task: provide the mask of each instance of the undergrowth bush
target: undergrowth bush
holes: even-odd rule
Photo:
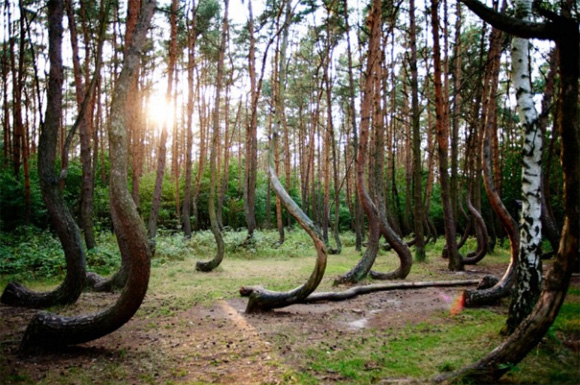
[[[39,278],[49,279],[63,276],[66,272],[66,264],[63,250],[57,237],[48,230],[43,230],[29,226],[22,226],[10,233],[0,232],[0,276],[8,276],[17,280],[27,280]],[[87,263],[87,269],[102,274],[108,274],[114,272],[120,265],[120,253],[114,235],[109,232],[98,233],[97,242],[98,246],[86,253]]]
[[[33,227],[21,226],[11,233],[0,233],[0,275],[9,275],[24,279],[45,278],[51,278],[62,274],[65,270],[65,264],[64,255],[59,241],[47,230],[40,230]]]

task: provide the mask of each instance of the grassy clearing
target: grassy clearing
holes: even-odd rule
[[[147,384],[174,384],[235,383],[213,372],[201,381],[185,366],[185,362],[201,362],[206,370],[220,372],[225,367],[241,361],[276,371],[278,383],[315,384],[369,384],[386,379],[412,379],[420,383],[440,373],[455,370],[479,358],[502,341],[498,333],[505,320],[507,301],[494,308],[466,310],[455,316],[441,311],[414,322],[386,329],[369,327],[353,333],[330,329],[313,336],[289,319],[268,331],[258,330],[261,340],[269,350],[261,348],[247,352],[230,346],[250,345],[248,337],[233,330],[228,334],[223,320],[215,320],[203,331],[209,336],[199,336],[201,321],[188,312],[214,308],[217,301],[238,298],[239,286],[259,284],[274,290],[285,290],[301,284],[310,274],[314,264],[315,252],[307,235],[297,229],[287,234],[288,242],[276,248],[277,232],[257,232],[255,245],[248,248],[239,247],[246,235],[243,231],[226,233],[227,254],[221,266],[212,273],[195,272],[195,261],[212,258],[214,251],[213,237],[210,232],[199,233],[187,241],[181,235],[163,234],[158,238],[147,299],[135,317],[145,334],[160,341],[138,351],[112,346],[109,353],[86,359],[80,364],[66,364],[49,371],[40,379],[24,369],[7,377],[0,376],[0,383],[13,384],[94,384]],[[558,318],[541,345],[504,378],[506,383],[577,384],[580,380],[580,355],[565,346],[566,340],[580,337],[580,287],[572,287]],[[442,246],[440,242],[427,248],[428,262],[414,265],[408,281],[473,278],[467,274],[452,274],[447,271],[446,262],[439,257]],[[331,290],[334,277],[347,271],[358,262],[362,254],[354,250],[354,235],[345,233],[343,240],[345,246],[341,255],[329,255],[326,274],[319,291]],[[35,290],[47,290],[57,285],[62,275],[36,279],[19,272],[0,277],[0,289],[12,278],[26,278],[25,283]],[[112,298],[85,294],[79,307],[51,309],[71,314],[80,310],[93,311],[110,303]],[[486,257],[475,269],[500,271],[509,259],[507,250],[498,247],[495,253]],[[394,252],[381,251],[375,266],[376,270],[389,271],[397,267],[398,262]],[[175,348],[183,336],[191,334],[192,338],[212,337],[214,329],[217,337]],[[102,236],[100,248],[115,256],[114,238]],[[8,373],[11,366],[0,353],[0,372]],[[243,383],[267,383],[260,375]],[[270,352],[291,351],[289,355],[274,354]],[[330,320],[341,315],[329,312]],[[326,327],[319,317],[319,329]],[[4,351],[4,342],[0,341],[0,351]],[[108,269],[112,268],[109,263],[102,263]]]

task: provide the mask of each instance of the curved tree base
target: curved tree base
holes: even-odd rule
[[[121,290],[125,285],[127,280],[128,274],[128,269],[126,266],[122,266],[115,274],[108,278],[104,278],[96,273],[91,272],[87,273],[86,282],[86,290],[94,292],[116,292]]]
[[[53,291],[44,293],[32,291],[19,283],[15,282],[10,282],[6,287],[0,299],[1,303],[11,306],[19,307],[36,308],[36,309],[45,308],[57,305],[68,305],[76,302],[80,295],[80,291],[77,293],[66,289],[66,284],[64,283]]]
[[[511,262],[508,268],[502,279],[490,287],[484,288],[492,282],[490,276],[485,276],[480,284],[483,289],[479,287],[475,290],[467,290],[463,292],[464,305],[467,307],[472,307],[488,305],[495,303],[502,298],[509,296],[511,292],[511,289],[514,283],[516,274],[515,263]]]
[[[246,238],[238,245],[243,248],[247,248],[255,246],[256,242],[256,240],[253,234],[248,234]]]
[[[139,61],[141,48],[145,40],[148,27],[156,5],[156,0],[149,0],[143,4],[137,25],[114,90],[111,108],[111,118],[109,136],[111,167],[110,185],[111,189],[111,205],[118,219],[119,226],[114,227],[121,252],[128,256],[129,264],[129,273],[126,285],[116,303],[100,313],[73,317],[65,317],[44,312],[36,315],[27,328],[20,346],[21,353],[28,353],[38,349],[52,349],[62,346],[86,342],[99,338],[116,330],[128,322],[139,308],[145,296],[149,280],[151,252],[145,234],[145,227],[132,198],[127,189],[127,158],[125,120],[125,116],[128,86],[134,77],[136,67]],[[58,7],[62,13],[62,2],[49,2],[49,13],[54,13],[49,19],[49,30],[54,29],[62,28],[62,14],[58,15]],[[82,280],[86,275],[83,271]]]
[[[205,272],[211,272],[221,264],[221,260],[217,261],[219,260],[213,259],[215,260],[207,261],[208,262],[198,261],[196,264],[196,271]]]
[[[343,284],[354,284],[365,278],[373,265],[378,252],[380,235],[378,226],[371,221],[369,224],[369,236],[366,249],[359,263],[348,272],[336,278],[333,282],[333,286],[337,286]]]
[[[290,292],[281,292],[271,291],[259,286],[254,286],[250,287],[241,287],[239,291],[240,295],[248,298],[248,302],[246,308],[246,313],[252,313],[269,311],[270,309],[285,307],[297,303],[300,295],[299,290],[295,289]]]
[[[212,232],[214,236],[217,246],[217,250],[216,255],[212,260],[208,261],[198,261],[196,264],[196,271],[207,272],[211,272],[220,265],[223,260],[225,253],[225,245],[221,231],[217,227],[216,218],[211,219],[215,216],[215,210],[211,206],[214,205],[210,203],[210,215],[210,219],[212,227]],[[211,214],[213,209],[214,215]]]
[[[459,280],[457,281],[439,281],[392,283],[376,284],[353,287],[344,291],[338,292],[327,292],[313,293],[301,302],[304,303],[310,303],[326,301],[340,301],[350,299],[360,295],[381,291],[408,289],[435,287],[449,287],[474,285],[478,284],[479,280]]]
[[[295,218],[312,239],[317,255],[316,262],[312,273],[306,282],[292,290],[284,292],[278,292],[267,290],[261,287],[242,287],[240,290],[240,295],[250,297],[246,309],[246,313],[252,313],[284,307],[300,301],[309,296],[318,286],[323,278],[326,267],[327,259],[327,255],[326,248],[318,229],[312,221],[302,210],[290,196],[281,183],[275,170],[273,152],[275,147],[276,133],[270,137],[269,154],[269,172],[272,186],[277,196],[284,205],[289,213]]]
[[[370,277],[376,280],[390,280],[405,279],[407,275],[403,275],[401,269],[400,270],[399,268],[394,271],[387,273],[378,272],[373,270],[370,271],[369,274]]]
[[[477,249],[474,251],[467,254],[462,260],[463,265],[475,265],[484,258],[488,251],[489,247],[489,235],[484,221],[481,215],[478,210],[474,207],[468,194],[467,203],[468,209],[473,218],[475,222],[477,243]]]
[[[388,226],[388,222],[384,216],[380,215],[379,216],[381,220],[380,229],[383,236],[384,236],[395,251],[400,261],[399,267],[394,271],[387,273],[383,273],[371,270],[369,274],[373,279],[380,280],[386,280],[405,279],[410,272],[413,261],[410,249],[408,244],[414,244],[416,241],[416,237],[408,243],[406,243]]]

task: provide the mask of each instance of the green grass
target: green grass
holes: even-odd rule
[[[296,343],[305,336],[273,334],[268,337],[274,351],[289,345],[298,348],[291,363],[276,358],[272,364],[283,372],[282,383],[315,384],[371,384],[384,379],[413,379],[422,382],[438,374],[455,370],[476,360],[499,344],[501,338],[498,333],[505,321],[505,301],[502,306],[485,309],[469,309],[455,316],[442,312],[416,323],[384,330],[368,328],[362,333],[345,333],[335,330],[308,345]],[[286,290],[301,284],[311,274],[316,255],[309,238],[300,228],[287,233],[287,242],[280,247],[274,246],[278,236],[275,231],[257,232],[253,247],[241,247],[246,232],[226,232],[227,253],[222,264],[214,273],[195,272],[195,261],[211,259],[216,251],[211,232],[202,232],[187,240],[179,234],[161,233],[157,240],[148,295],[135,318],[144,322],[146,333],[163,333],[164,328],[186,328],[188,319],[175,318],[195,305],[210,306],[218,300],[238,298],[239,286],[260,285],[273,290]],[[527,358],[504,377],[507,383],[577,384],[580,378],[577,367],[580,362],[578,355],[564,346],[564,339],[570,336],[580,336],[580,288],[572,286],[558,317],[543,342]],[[160,353],[142,354],[119,348],[110,358],[100,359],[90,368],[71,368],[61,372],[49,371],[42,384],[75,383],[84,384],[99,383],[158,383],[155,373],[166,373],[166,383],[204,384],[187,377],[176,362]],[[354,235],[345,234],[343,252],[339,255],[329,255],[325,276],[318,290],[331,290],[334,277],[346,272],[358,262],[362,254],[354,250]],[[442,242],[427,245],[427,262],[413,265],[408,281],[449,279],[445,261],[440,258]],[[12,271],[0,276],[0,290],[10,280],[17,278],[34,290],[47,290],[57,286],[63,273],[34,277],[24,271]],[[92,254],[92,264],[114,270],[111,256],[117,255],[114,236],[100,235],[99,253]],[[390,271],[398,266],[398,260],[393,251],[380,251],[374,268],[379,271]],[[510,257],[507,249],[498,247],[478,265],[478,269],[506,263]],[[36,383],[24,371],[2,380],[10,384],[29,384]],[[9,363],[0,357],[0,372],[8,373]],[[30,243],[41,253],[44,242],[32,239]],[[74,313],[74,306],[54,310]],[[176,323],[158,327],[162,322],[169,319]],[[46,242],[47,247],[54,253],[54,243]],[[187,353],[194,356],[201,351],[194,349]],[[215,366],[223,362],[213,361]]]
[[[424,322],[405,327],[393,334],[371,329],[370,336],[362,338],[357,336],[333,340],[334,347],[330,351],[324,341],[306,351],[305,367],[309,370],[300,374],[300,379],[305,383],[320,383],[315,379],[327,373],[335,373],[341,377],[341,384],[371,384],[382,378],[406,378],[425,379],[433,377],[443,371],[456,370],[478,358],[480,352],[487,351],[500,340],[497,331],[503,323],[503,317],[487,310],[467,310],[457,316],[441,315],[441,321],[436,323]]]

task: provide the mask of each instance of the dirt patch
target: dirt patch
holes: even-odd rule
[[[246,299],[238,298],[217,301],[210,306],[196,306],[166,315],[160,315],[154,310],[171,299],[150,295],[136,317],[118,331],[93,342],[33,357],[19,357],[16,352],[27,323],[37,311],[0,306],[0,352],[4,358],[0,360],[0,384],[25,383],[109,384],[176,383],[266,384],[284,384],[292,382],[292,373],[306,369],[300,367],[301,355],[311,345],[324,342],[332,351],[334,339],[343,338],[364,342],[368,329],[379,330],[387,334],[394,334],[399,329],[420,322],[440,322],[452,308],[464,287],[397,290],[363,295],[348,301],[291,306],[267,313],[245,314]],[[66,309],[67,314],[93,311],[114,300],[115,296],[91,293],[85,293],[77,304]],[[496,271],[478,269],[478,271],[459,274],[449,273],[450,279],[462,279],[479,277]],[[317,379],[323,383],[332,383],[342,379],[335,373],[330,372]],[[409,379],[384,379],[382,383],[412,383]]]

